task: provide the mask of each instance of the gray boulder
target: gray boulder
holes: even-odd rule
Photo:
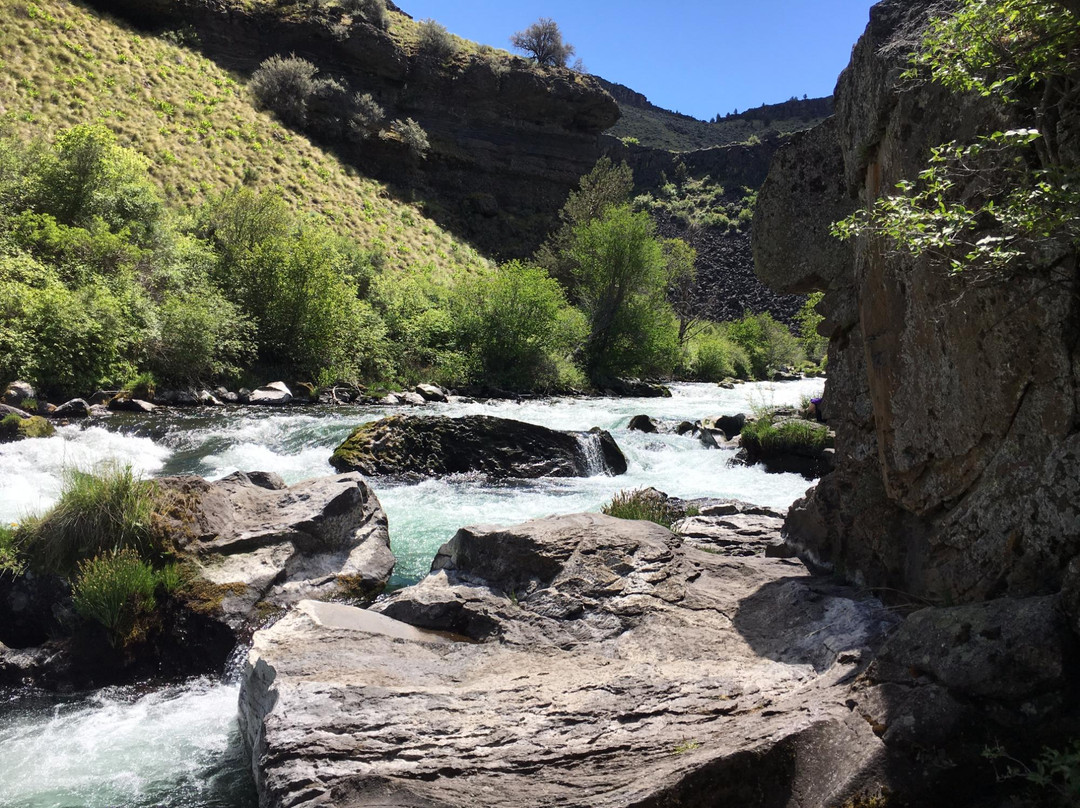
[[[205,594],[208,601],[233,628],[253,625],[265,611],[285,607],[302,599],[348,598],[367,601],[382,591],[396,562],[390,550],[386,516],[373,491],[359,474],[346,474],[310,480],[287,487],[275,473],[237,473],[214,483],[195,477],[163,478],[159,483],[162,494],[173,503],[165,523],[169,538],[183,556],[190,557],[209,586]]]
[[[51,415],[58,418],[83,418],[91,415],[91,406],[83,399],[77,398],[68,401],[56,407]]]
[[[548,518],[511,528],[477,527],[462,530],[441,550],[429,577],[378,605],[378,613],[304,602],[271,628],[257,632],[248,658],[240,702],[241,728],[251,748],[261,805],[537,806],[561,804],[605,808],[652,805],[785,805],[783,794],[799,793],[802,806],[835,805],[878,788],[883,745],[869,724],[845,705],[845,682],[895,619],[875,601],[812,578],[798,563],[765,558],[726,558],[692,549],[660,526],[591,514]]]
[[[430,384],[421,384],[414,387],[414,392],[420,395],[427,402],[445,402],[448,400],[445,391],[436,385]]]
[[[26,400],[31,399],[36,399],[36,393],[33,387],[29,383],[22,381],[14,381],[8,385],[4,392],[2,399],[2,403],[13,407],[21,407]]]
[[[247,397],[247,403],[252,405],[279,406],[290,404],[293,399],[292,391],[282,382],[274,382],[250,392]]]

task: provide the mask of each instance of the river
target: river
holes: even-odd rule
[[[398,561],[391,587],[407,585],[426,574],[436,550],[462,525],[482,523],[512,524],[552,514],[599,510],[617,491],[652,486],[678,497],[730,497],[784,509],[809,487],[799,475],[771,475],[756,467],[729,466],[733,451],[708,449],[691,436],[630,432],[626,427],[631,417],[641,413],[669,423],[799,403],[803,397],[821,395],[821,379],[777,384],[745,384],[729,390],[706,384],[678,384],[667,399],[558,398],[511,402],[432,404],[422,408],[364,407],[174,411],[142,417],[116,415],[104,424],[62,426],[54,437],[0,446],[0,520],[10,523],[47,508],[58,497],[65,467],[90,468],[106,460],[126,463],[149,476],[195,474],[214,480],[237,470],[274,471],[290,483],[334,473],[327,459],[355,425],[399,412],[456,416],[483,414],[517,419],[559,429],[586,430],[597,425],[612,432],[630,465],[626,475],[488,483],[467,475],[412,484],[372,483],[388,515],[392,548]],[[5,808],[245,808],[252,804],[252,787],[238,742],[235,712],[238,685],[201,679],[165,690],[111,689],[64,699],[23,692],[7,695],[0,705],[0,804]]]

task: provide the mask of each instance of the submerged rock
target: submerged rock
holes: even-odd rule
[[[657,433],[659,430],[657,423],[648,415],[643,414],[632,417],[627,428],[632,431],[638,431],[646,433]]]
[[[434,416],[395,416],[358,427],[335,451],[330,462],[339,471],[355,470],[367,475],[390,475],[411,478],[434,477],[458,473],[479,472],[493,478],[577,477],[598,474],[619,475],[627,470],[625,458],[609,433],[599,430],[583,433],[558,431],[534,424],[488,416],[453,418]]]
[[[378,615],[306,602],[269,629],[255,633],[239,706],[263,806],[334,803],[339,805],[526,806],[786,805],[783,794],[799,793],[805,806],[834,805],[876,786],[882,745],[870,725],[845,705],[846,681],[895,620],[877,601],[811,577],[798,562],[723,557],[693,549],[659,525],[590,514],[538,520],[514,527],[474,527],[460,531],[439,553],[431,576],[377,606]]]

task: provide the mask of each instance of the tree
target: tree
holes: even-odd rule
[[[570,59],[575,53],[574,47],[568,43],[564,43],[558,25],[551,19],[544,16],[523,31],[515,33],[510,39],[512,46],[517,49],[528,52],[538,65],[554,67],[565,67]]]
[[[570,254],[577,283],[577,296],[589,322],[590,331],[585,348],[586,371],[594,381],[635,374],[656,375],[671,373],[678,359],[678,326],[666,296],[668,265],[661,244],[655,237],[655,227],[647,213],[635,213],[626,205],[608,208],[601,217],[580,225],[575,229]]]

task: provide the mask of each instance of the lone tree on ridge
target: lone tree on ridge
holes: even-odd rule
[[[575,52],[574,47],[568,43],[564,43],[558,25],[552,19],[542,17],[523,31],[515,33],[510,40],[513,47],[529,53],[538,65],[564,67]]]

